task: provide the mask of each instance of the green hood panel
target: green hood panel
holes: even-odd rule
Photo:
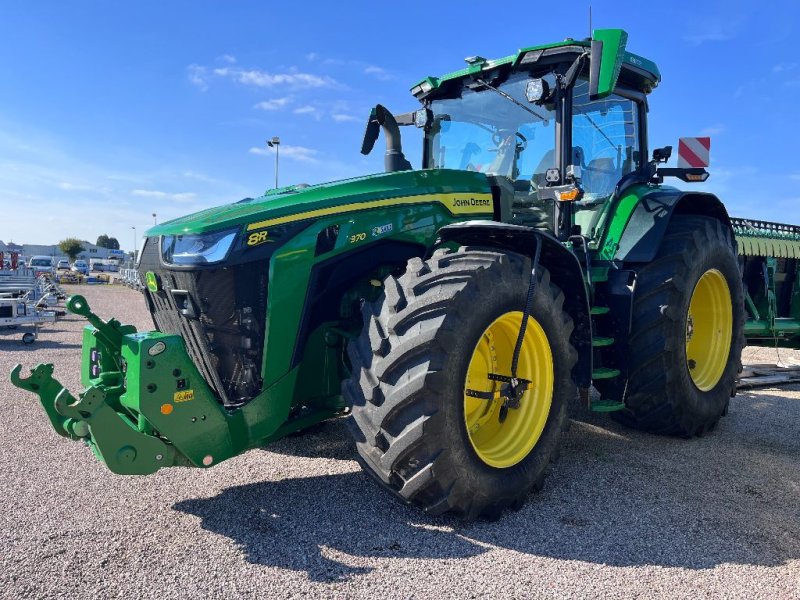
[[[377,174],[300,188],[296,186],[274,190],[261,197],[205,210],[157,225],[146,232],[146,236],[204,233],[210,231],[268,220],[278,219],[292,215],[339,207],[361,202],[430,194],[445,194],[462,192],[481,194],[491,193],[486,176],[476,172],[440,169],[431,169]]]

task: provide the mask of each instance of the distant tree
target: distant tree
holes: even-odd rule
[[[69,257],[70,261],[74,261],[80,253],[84,251],[85,249],[80,240],[73,238],[68,238],[59,242],[58,246],[61,251],[62,252]]]
[[[113,237],[109,237],[107,234],[102,234],[97,238],[96,245],[103,248],[112,249],[116,250],[120,249],[120,245],[117,239]]]

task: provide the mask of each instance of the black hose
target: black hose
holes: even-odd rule
[[[517,380],[517,368],[522,345],[526,331],[529,317],[532,307],[536,283],[536,272],[540,258],[542,244],[541,240],[537,240],[537,244],[532,265],[531,276],[527,294],[526,303],[524,310],[519,334],[516,343],[513,355],[511,369],[511,376],[513,380]]]

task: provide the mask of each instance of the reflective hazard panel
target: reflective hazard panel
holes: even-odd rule
[[[691,137],[689,138],[680,138],[678,152],[678,168],[701,168],[710,166],[710,137]]]

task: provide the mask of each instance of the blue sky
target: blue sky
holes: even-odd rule
[[[159,221],[261,193],[274,183],[274,158],[263,142],[274,134],[282,137],[281,184],[322,182],[382,170],[382,151],[365,158],[358,152],[368,109],[379,101],[397,113],[417,107],[407,89],[420,78],[462,68],[464,56],[502,57],[526,45],[588,35],[587,2],[560,3],[439,1],[435,3],[210,1],[132,2],[3,2],[0,41],[0,240],[50,244],[70,235],[93,241],[102,232],[117,237],[126,250],[133,246],[133,225],[140,236],[157,212]],[[734,215],[800,223],[800,116],[800,59],[796,51],[800,4],[794,0],[760,3],[737,1],[651,3],[593,0],[594,27],[621,27],[629,31],[629,49],[658,62],[664,82],[650,97],[650,146],[676,145],[679,136],[712,135],[712,177],[704,188],[718,193]],[[404,138],[410,159],[419,166],[417,132]]]

